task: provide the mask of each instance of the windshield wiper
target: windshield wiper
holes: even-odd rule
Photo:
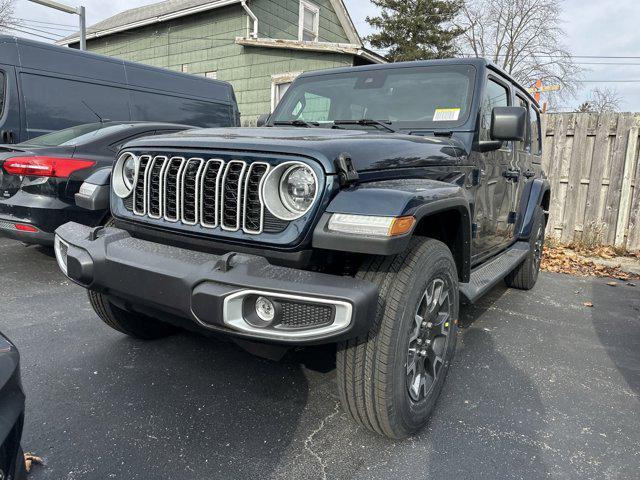
[[[301,127],[305,127],[309,128],[320,125],[318,122],[306,121],[298,119],[294,120],[288,121],[277,121],[273,122],[273,125],[292,126]]]
[[[351,125],[374,126],[379,126],[385,129],[390,132],[398,132],[389,126],[392,122],[388,121],[381,121],[370,119],[360,119],[358,120],[337,120],[333,121],[334,125]]]

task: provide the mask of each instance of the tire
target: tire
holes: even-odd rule
[[[360,269],[358,277],[379,285],[378,309],[371,330],[365,335],[339,344],[336,358],[338,390],[344,408],[356,422],[370,430],[395,439],[405,438],[422,429],[426,424],[434,408],[455,351],[459,305],[457,268],[450,251],[446,245],[436,240],[415,238],[407,251],[392,257],[371,257]],[[431,368],[435,364],[437,373],[433,382],[420,368]],[[445,303],[448,314],[431,323],[436,311],[445,310]],[[429,303],[434,309],[430,316],[423,314]],[[421,313],[425,321],[419,323],[416,313]],[[425,383],[415,381],[419,372]],[[426,342],[430,335],[434,335],[431,344]],[[428,302],[437,297],[441,302]],[[423,345],[418,349],[418,338]]]
[[[88,295],[91,305],[96,313],[103,322],[113,329],[132,337],[145,340],[152,340],[166,337],[175,333],[180,329],[168,324],[140,314],[135,314],[124,310],[112,304],[106,295],[89,290]]]
[[[524,261],[509,274],[505,278],[505,282],[508,287],[525,290],[529,290],[533,288],[537,281],[539,274],[545,235],[545,229],[546,225],[544,212],[541,206],[537,206],[534,215],[531,238],[529,240],[530,249]]]

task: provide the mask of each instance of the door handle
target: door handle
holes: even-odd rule
[[[536,174],[535,172],[531,170],[528,170],[523,173],[523,174],[527,179],[535,176]]]
[[[503,171],[502,175],[508,180],[510,180],[516,182],[518,181],[521,173],[520,170],[514,169],[511,169]]]

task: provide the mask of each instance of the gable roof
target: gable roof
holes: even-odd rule
[[[166,0],[161,2],[124,11],[95,24],[87,28],[87,39],[97,38],[113,34],[202,12],[215,9],[234,4],[240,4],[244,0]],[[350,42],[362,47],[362,41],[347,10],[343,0],[329,0]],[[79,34],[76,33],[55,42],[60,45],[67,45],[79,42]]]

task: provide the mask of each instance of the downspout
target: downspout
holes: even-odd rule
[[[258,37],[258,19],[256,15],[250,9],[247,4],[247,0],[241,0],[241,4],[243,8],[249,17],[252,19],[253,23],[253,31],[250,35],[252,38],[257,39]]]

